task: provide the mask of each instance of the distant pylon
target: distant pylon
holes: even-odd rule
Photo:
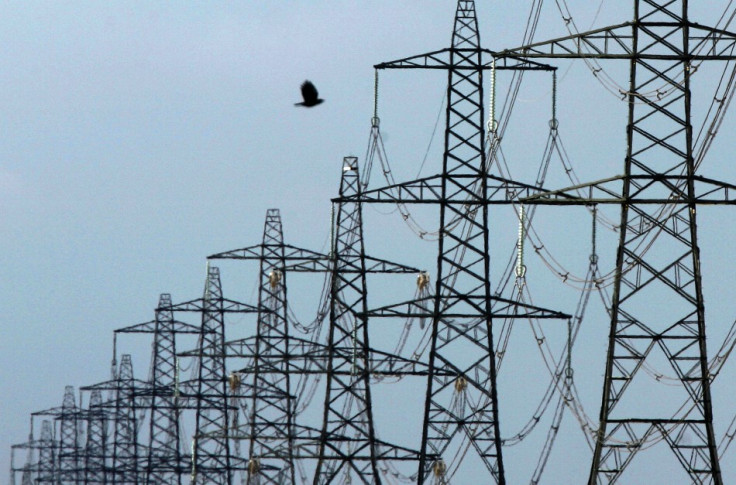
[[[60,414],[58,418],[60,423],[60,447],[58,456],[59,466],[59,483],[62,485],[77,485],[80,481],[80,472],[81,468],[80,464],[80,427],[83,423],[80,419],[80,411],[76,404],[74,386],[66,386]]]
[[[318,462],[314,484],[330,484],[339,476],[350,483],[381,484],[381,477],[378,467],[377,446],[370,388],[370,349],[368,336],[366,262],[363,238],[362,214],[360,201],[345,201],[337,204],[334,225],[334,241],[331,250],[333,261],[330,296],[330,322],[328,342],[327,387]],[[360,195],[361,190],[357,157],[344,157],[339,194],[341,198]]]
[[[50,420],[46,419],[41,422],[41,431],[39,445],[39,452],[38,475],[36,482],[40,484],[51,484],[56,485],[58,480],[57,475],[57,444],[54,439],[52,424]]]
[[[268,209],[265,220],[260,261],[260,282],[258,300],[259,309],[255,343],[256,358],[251,379],[249,428],[250,426],[248,483],[259,485],[289,483],[296,483],[294,457],[295,421],[295,399],[288,362],[290,347],[289,325],[287,319],[287,298],[283,233],[281,218],[278,209]],[[274,451],[283,457],[278,461],[261,458],[265,456],[273,456]]]
[[[84,450],[84,467],[82,483],[87,484],[108,484],[107,473],[108,441],[108,419],[107,412],[102,405],[103,401],[100,389],[95,389],[90,394],[88,408],[85,413],[85,418],[87,425],[86,442]]]
[[[197,383],[197,396],[192,465],[192,483],[227,485],[232,485],[234,476],[233,461],[228,434],[230,428],[231,414],[238,411],[229,407],[224,352],[224,318],[221,282],[219,268],[209,266],[202,302],[199,369]]]
[[[131,354],[123,354],[115,381],[113,425],[112,474],[111,483],[125,485],[138,483],[140,479],[140,462],[138,436],[138,411],[136,403],[136,382],[134,378]]]

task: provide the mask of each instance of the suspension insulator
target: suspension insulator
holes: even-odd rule
[[[422,291],[429,285],[430,281],[430,276],[428,272],[420,272],[418,276],[417,277],[417,286],[420,292],[421,291]]]
[[[281,271],[277,270],[273,270],[269,275],[268,277],[269,283],[272,289],[275,289],[279,284],[281,280],[282,276]]]
[[[231,391],[235,391],[240,388],[241,382],[241,378],[239,374],[235,373],[231,373],[228,378],[229,388],[230,386]]]
[[[455,382],[455,389],[457,393],[462,392],[466,389],[468,384],[467,380],[463,377],[461,375]]]
[[[438,477],[441,477],[445,475],[447,468],[446,464],[445,463],[442,459],[438,459],[440,460],[435,461],[432,468],[434,475]]]

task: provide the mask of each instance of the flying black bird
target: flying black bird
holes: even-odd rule
[[[303,102],[299,103],[295,103],[295,106],[313,107],[323,102],[324,100],[319,98],[318,92],[316,88],[313,83],[306,79],[301,86],[301,91],[303,99]]]

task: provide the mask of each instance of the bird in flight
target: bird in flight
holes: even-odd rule
[[[323,102],[324,100],[319,98],[318,92],[316,88],[313,83],[306,79],[301,86],[301,91],[303,102],[295,103],[295,106],[313,107]]]

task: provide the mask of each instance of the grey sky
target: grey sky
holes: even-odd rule
[[[170,292],[177,302],[200,296],[207,254],[259,243],[266,208],[281,208],[287,242],[322,251],[329,235],[330,198],[336,195],[343,155],[364,156],[373,108],[373,64],[444,47],[449,43],[455,2],[379,2],[187,2],[5,1],[0,4],[0,215],[2,261],[0,295],[0,391],[0,474],[8,470],[10,445],[27,439],[30,412],[60,405],[65,385],[81,386],[108,379],[114,329],[152,319],[159,293]],[[583,181],[620,173],[624,152],[625,105],[600,85],[583,64],[561,65],[557,108],[566,145]],[[386,146],[400,181],[415,177],[432,135],[446,80],[440,73],[381,73],[379,108]],[[506,151],[515,175],[532,182],[546,138],[551,80],[549,75],[529,75],[512,118]],[[702,218],[704,270],[716,276],[706,280],[708,311],[718,322],[711,350],[715,350],[736,313],[727,290],[735,284],[727,241],[733,234],[727,210]],[[568,215],[540,210],[539,227],[563,262],[585,274],[591,227],[580,211]],[[477,1],[483,44],[496,51],[521,43],[529,5]],[[581,349],[581,385],[590,417],[597,420],[605,344],[607,319],[599,314],[587,347]],[[565,431],[575,458],[559,453],[546,483],[563,483],[568,473],[587,473],[589,453],[573,420],[567,417]],[[729,114],[703,173],[734,182],[734,163],[726,164],[734,122]],[[531,344],[503,366],[517,376],[501,386],[514,395],[513,379],[536,372],[540,358]],[[578,295],[574,290],[562,296],[543,283],[531,288],[537,304],[571,312]],[[530,462],[537,463],[533,446],[521,453],[510,447],[507,457],[514,484],[528,479]],[[228,289],[228,272],[241,271],[231,264],[222,275],[226,295],[251,303],[256,271],[232,279],[249,284]],[[546,2],[537,40],[567,33],[553,2]],[[302,80],[312,79],[326,103],[312,110],[295,109]],[[617,23],[630,18],[629,2],[604,2],[595,26]],[[723,382],[716,389],[720,437],[734,412],[727,406],[735,388]],[[580,29],[593,24],[599,2],[568,1]],[[368,239],[370,252],[385,258],[393,253],[376,225]],[[601,261],[611,270],[615,235],[601,235]],[[121,349],[136,354],[136,375],[146,377],[148,349]],[[503,414],[510,432],[529,417],[525,407],[522,415]],[[512,243],[517,230],[508,216],[501,244]],[[540,262],[530,263],[542,281],[557,282]],[[423,175],[437,173],[440,160],[430,157]],[[699,21],[714,23],[714,12],[692,12]],[[626,65],[609,70],[623,85]],[[441,141],[441,125],[429,153],[436,155]],[[434,269],[435,260],[409,262]],[[389,227],[404,229],[395,213]],[[736,466],[726,467],[726,478],[736,476]],[[292,293],[296,306],[311,308]],[[385,183],[376,171],[372,186]],[[564,174],[557,174],[558,187],[565,185]],[[720,70],[707,76],[709,87]],[[728,3],[718,0],[718,13]]]

